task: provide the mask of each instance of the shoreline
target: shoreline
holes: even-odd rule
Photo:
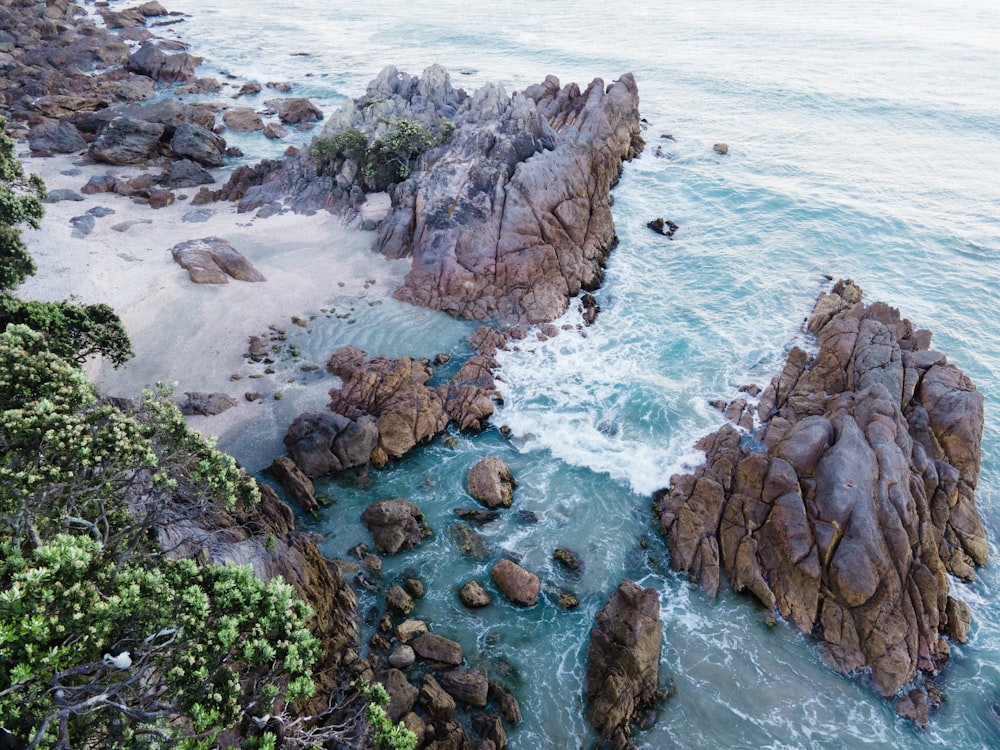
[[[185,392],[226,393],[238,404],[220,415],[189,417],[189,424],[207,437],[246,431],[281,430],[273,449],[277,452],[294,404],[324,399],[330,380],[321,380],[322,395],[306,386],[277,413],[243,397],[248,390],[275,392],[279,384],[268,374],[248,387],[246,357],[248,338],[289,323],[294,316],[306,317],[334,301],[388,299],[410,265],[406,260],[390,261],[370,249],[374,233],[344,226],[339,217],[324,211],[308,216],[285,211],[265,219],[238,213],[234,203],[212,203],[197,207],[189,204],[194,190],[179,189],[174,204],[157,210],[111,192],[47,204],[41,228],[23,235],[38,270],[16,290],[20,298],[50,301],[69,299],[82,303],[106,303],[120,316],[131,339],[135,356],[118,370],[100,358],[89,361],[84,370],[103,394],[133,398],[157,382],[174,383],[178,401]],[[226,239],[265,275],[266,282],[252,283],[233,280],[223,285],[194,284],[169,251],[178,242],[214,236]],[[19,155],[26,172],[40,174],[49,191],[68,189],[78,192],[92,175],[112,173],[133,176],[143,169],[99,164],[81,155],[33,156],[19,143]],[[95,218],[94,229],[82,237],[70,221],[95,209],[114,211]],[[382,210],[377,200],[371,209]]]

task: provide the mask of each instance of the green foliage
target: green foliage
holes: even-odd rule
[[[252,711],[259,714],[312,694],[311,668],[319,646],[306,627],[309,610],[282,581],[264,584],[246,567],[204,566],[163,556],[155,531],[173,522],[194,520],[224,504],[232,508],[258,500],[258,487],[234,462],[188,428],[165,388],[146,394],[130,415],[100,401],[77,366],[48,350],[45,337],[23,325],[10,325],[0,336],[0,663],[10,667],[0,671],[0,724],[38,747],[152,747],[183,738],[185,747],[214,747],[216,738]],[[130,652],[127,665],[109,659],[123,649]]]
[[[337,175],[348,160],[355,162],[363,186],[368,190],[384,190],[390,185],[408,177],[420,156],[430,149],[445,142],[454,131],[455,127],[451,121],[442,118],[437,127],[437,136],[422,123],[410,118],[403,117],[390,121],[384,121],[389,127],[387,134],[369,143],[364,133],[355,128],[350,128],[330,136],[322,136],[314,140],[311,153],[318,170],[325,175]]]
[[[37,229],[44,212],[42,201],[47,193],[40,178],[34,175],[27,179],[15,153],[14,142],[6,133],[7,120],[0,115],[0,292],[14,289],[35,272],[35,265],[21,237],[22,224]]]
[[[74,745],[130,747],[120,741],[125,729],[154,731],[165,738],[191,736],[211,740],[241,718],[247,698],[240,684],[240,672],[255,671],[258,679],[269,679],[285,671],[290,679],[286,697],[289,701],[312,693],[309,666],[315,658],[317,642],[304,626],[308,611],[284,582],[261,583],[247,566],[200,566],[190,560],[131,560],[121,565],[94,539],[60,533],[27,555],[5,542],[0,544],[0,662],[15,665],[7,681],[0,677],[0,712],[8,729],[23,737],[45,737],[39,747],[55,746],[64,721]],[[128,650],[128,667],[120,668],[102,656],[118,652]]]
[[[379,683],[365,683],[358,681],[354,685],[362,694],[368,702],[365,713],[371,730],[371,739],[377,750],[413,750],[416,746],[416,735],[401,722],[393,725],[386,712],[385,707],[389,702],[389,696],[384,687]]]
[[[0,329],[11,323],[23,324],[45,335],[48,342],[49,349],[58,355],[81,364],[94,354],[108,357],[115,367],[121,366],[133,356],[130,339],[121,321],[109,305],[103,304],[80,305],[66,301],[55,302],[23,301],[8,294],[0,294]]]
[[[416,159],[436,144],[434,136],[421,122],[407,118],[399,118],[391,123],[391,130],[385,137],[374,141],[369,148],[368,161],[365,171],[366,177],[376,180],[388,174],[390,181],[404,180],[408,176]]]

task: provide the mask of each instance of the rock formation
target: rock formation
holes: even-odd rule
[[[606,257],[617,242],[610,210],[610,190],[619,179],[623,161],[633,158],[642,148],[636,81],[630,73],[608,86],[596,78],[583,92],[575,83],[562,87],[554,76],[510,97],[499,85],[487,85],[471,96],[452,86],[448,72],[435,64],[418,77],[387,67],[370,83],[364,96],[346,103],[330,117],[313,145],[313,154],[239,169],[216,197],[240,202],[240,210],[252,211],[278,200],[297,210],[356,210],[370,191],[390,190],[393,205],[382,225],[376,247],[389,258],[412,257],[412,269],[395,295],[400,299],[470,319],[534,323],[557,318],[576,294],[599,286]]]
[[[724,573],[736,591],[749,591],[767,607],[774,607],[806,633],[818,633],[830,664],[843,673],[869,669],[874,687],[888,697],[922,674],[933,675],[950,654],[946,637],[963,642],[969,622],[968,606],[950,593],[949,574],[966,581],[974,577],[973,566],[987,562],[988,549],[975,502],[983,424],[983,398],[964,374],[930,346],[931,337],[884,303],[863,304],[859,287],[843,280],[819,299],[807,325],[818,346],[813,354],[793,347],[783,370],[762,393],[756,409],[762,426],[749,433],[730,424],[699,441],[707,462],[694,473],[674,477],[656,504],[675,568],[689,572],[713,595]]]
[[[627,579],[622,581],[605,606],[597,615],[596,627],[591,630],[586,670],[587,719],[605,741],[609,741],[614,748],[629,747],[630,725],[638,719],[641,711],[655,705],[659,700],[658,685],[660,652],[662,639],[658,592],[654,589],[645,589]]]
[[[486,86],[461,103],[454,116],[455,130],[442,146],[425,154],[422,169],[392,189],[393,207],[381,228],[378,247],[389,258],[413,257],[412,269],[395,295],[400,299],[476,320],[501,320],[533,323],[555,319],[566,309],[570,297],[600,284],[605,258],[617,242],[610,210],[610,190],[620,175],[622,162],[641,150],[637,90],[631,74],[606,87],[598,78],[583,93],[574,83],[562,88],[555,76],[510,97],[498,85]],[[409,88],[386,92],[406,112],[423,90],[422,79]],[[450,85],[446,74],[430,100],[445,99]]]
[[[240,253],[224,239],[216,237],[184,241],[174,246],[171,250],[173,260],[187,270],[191,281],[201,284],[225,284],[232,278],[239,281],[254,282],[266,281],[265,277]]]

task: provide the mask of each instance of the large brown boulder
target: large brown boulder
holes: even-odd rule
[[[526,570],[509,559],[503,558],[496,563],[491,571],[491,576],[495,584],[508,599],[517,606],[528,607],[534,606],[537,602],[540,591],[540,580],[538,576]]]
[[[605,741],[610,740],[615,747],[624,747],[632,725],[641,710],[654,706],[658,700],[658,684],[660,653],[662,639],[659,598],[656,589],[644,589],[627,579],[622,581],[605,606],[597,615],[597,626],[591,630],[586,670],[587,719]]]
[[[463,660],[463,653],[461,645],[456,642],[433,633],[425,632],[414,639],[411,645],[418,656],[435,668],[450,668],[460,666]]]
[[[416,446],[427,442],[444,430],[448,423],[442,392],[427,385],[433,373],[428,361],[404,357],[396,360],[383,357],[367,359],[365,352],[352,347],[342,347],[331,356],[326,369],[343,380],[342,387],[331,390],[330,408],[335,412],[357,419],[367,415],[375,418],[378,430],[378,444],[372,455],[372,462],[378,467],[393,458],[399,458]]]
[[[361,417],[355,420],[333,412],[305,412],[296,418],[289,427],[284,440],[286,448],[298,467],[311,479],[327,474],[367,465],[378,441],[377,425],[372,417]]]
[[[240,253],[227,240],[217,237],[208,237],[203,239],[189,240],[176,245],[170,250],[174,261],[187,270],[191,281],[202,284],[226,284],[230,278],[240,281],[251,282],[261,282],[266,281],[265,277]]]
[[[511,506],[513,502],[513,494],[516,487],[516,482],[510,470],[502,460],[495,456],[487,456],[475,464],[470,471],[468,481],[468,490],[473,497],[489,508],[502,507],[506,508]]]
[[[943,635],[963,640],[968,609],[950,595],[949,574],[967,580],[973,577],[973,566],[987,562],[988,549],[975,502],[983,424],[983,399],[969,380],[939,352],[929,350],[930,336],[883,303],[864,304],[858,286],[842,281],[819,299],[806,327],[818,344],[815,355],[793,347],[783,370],[762,393],[757,408],[762,425],[751,442],[741,430],[730,424],[699,442],[707,463],[692,474],[675,476],[656,504],[675,568],[691,572],[710,593],[716,591],[723,573],[737,591],[746,590],[809,633],[820,633],[829,662],[844,673],[867,669],[878,692],[890,697],[922,673],[935,674],[950,653]]]

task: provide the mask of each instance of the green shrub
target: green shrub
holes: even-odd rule
[[[44,212],[42,201],[46,195],[45,187],[40,178],[34,175],[27,179],[14,151],[14,142],[6,133],[7,120],[0,115],[0,292],[12,290],[35,272],[35,265],[21,237],[21,227],[25,225],[37,229]]]

